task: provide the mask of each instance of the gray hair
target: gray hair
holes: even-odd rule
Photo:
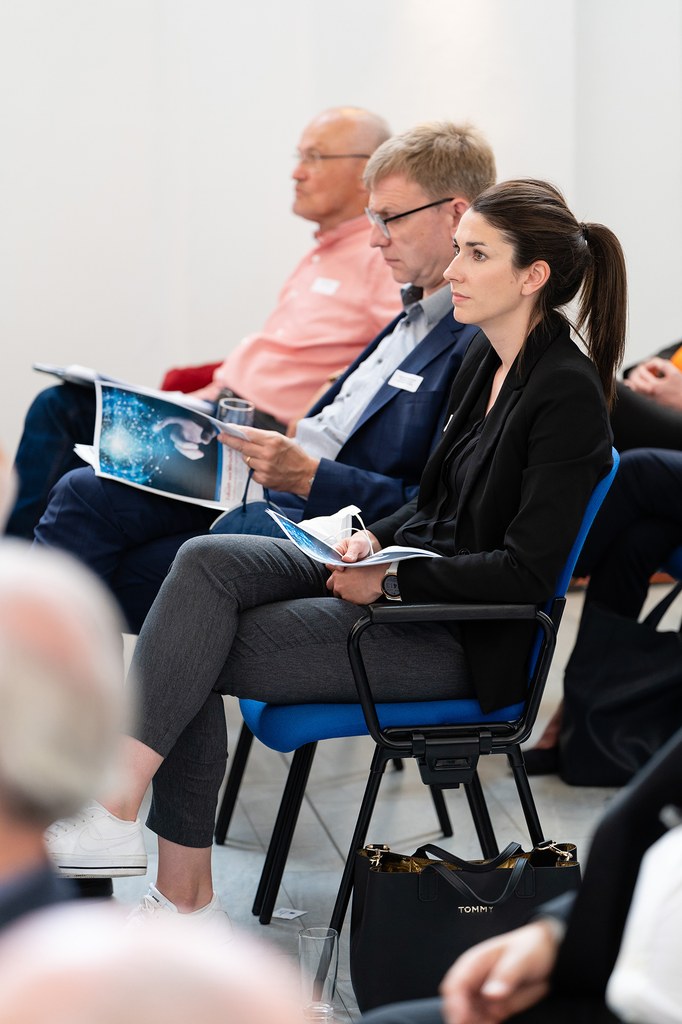
[[[23,820],[47,823],[74,812],[98,787],[111,784],[114,754],[125,719],[121,631],[122,621],[111,597],[95,577],[72,558],[54,550],[32,547],[20,541],[3,540],[0,544],[0,802],[8,812]]]

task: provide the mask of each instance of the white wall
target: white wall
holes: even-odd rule
[[[486,133],[497,153],[500,177],[528,173],[558,182],[580,218],[604,220],[623,238],[631,273],[632,358],[682,335],[676,289],[682,276],[680,182],[682,178],[682,7],[677,0],[570,0],[318,0],[266,0],[238,5],[224,0],[0,0],[0,333],[4,367],[0,405],[0,438],[10,450],[16,445],[26,404],[47,380],[29,370],[32,360],[87,363],[142,383],[155,384],[168,365],[217,359],[264,318],[285,275],[308,244],[311,228],[290,215],[292,153],[302,124],[326,105],[360,103],[386,114],[396,131],[429,118],[470,119]]]

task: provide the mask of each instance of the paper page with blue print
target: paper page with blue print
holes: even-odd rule
[[[380,564],[385,564],[410,558],[423,557],[438,558],[442,556],[437,553],[417,548],[406,546],[391,545],[372,555],[357,562],[349,562],[343,561],[336,550],[316,536],[275,510],[267,509],[267,513],[275,520],[285,534],[298,548],[312,559],[327,565],[349,568]]]
[[[223,422],[171,397],[170,393],[95,380],[97,410],[92,458],[88,458],[98,476],[164,496],[224,511],[235,507],[242,502],[249,470],[239,453],[216,440],[221,432],[246,439],[242,428]],[[248,501],[263,500],[262,488],[256,483],[249,487]]]
[[[96,381],[142,390],[147,394],[156,395],[161,398],[171,398],[186,406],[211,415],[214,410],[214,405],[210,402],[179,391],[163,391],[140,387],[113,376],[98,371],[93,368],[77,364],[60,365],[39,362],[31,364],[34,370],[52,375],[68,383],[93,388]]]

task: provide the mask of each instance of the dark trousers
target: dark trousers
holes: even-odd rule
[[[585,600],[596,601],[619,614],[633,618],[638,616],[647,593],[650,576],[664,565],[667,558],[676,547],[682,545],[682,451],[655,449],[636,449],[624,453],[613,484],[593,524],[576,567],[576,575],[590,575],[590,581]]]
[[[18,493],[16,502],[5,529],[8,535],[32,539],[34,530],[46,507],[50,491],[56,482],[68,471],[82,467],[85,463],[72,451],[75,443],[92,444],[95,420],[95,393],[93,388],[65,383],[48,388],[37,395],[28,411],[15,460],[15,469],[18,480]]]
[[[601,1000],[586,998],[554,997],[550,996],[528,1010],[507,1019],[509,1024],[620,1024],[620,1019],[613,1015]],[[440,1009],[440,999],[429,999],[395,1004],[380,1008],[362,1016],[362,1024],[445,1024]]]

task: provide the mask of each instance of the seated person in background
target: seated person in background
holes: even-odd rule
[[[624,453],[613,484],[595,519],[576,566],[576,576],[589,576],[584,603],[596,602],[619,615],[637,620],[647,595],[652,574],[662,568],[673,551],[682,544],[682,452],[663,449],[633,449]],[[523,753],[528,774],[554,774],[559,768],[559,738],[562,716],[561,702],[535,746]]]
[[[489,146],[469,127],[439,122],[419,126],[385,142],[367,163],[366,184],[371,193],[372,221],[369,240],[373,250],[381,253],[397,283],[411,284],[406,311],[386,327],[298,425],[293,440],[273,431],[246,429],[250,440],[236,444],[258,482],[271,489],[271,498],[293,519],[331,514],[350,503],[360,507],[365,517],[377,518],[395,510],[416,493],[421,471],[440,432],[451,384],[477,327],[456,322],[442,274],[451,256],[452,236],[469,202],[495,179],[494,158]],[[111,480],[99,479],[89,467],[68,473],[53,489],[49,505],[35,532],[36,542],[69,550],[109,583],[122,605],[131,631],[137,632],[180,545],[190,537],[207,532],[216,515],[214,510],[141,491]],[[267,534],[280,531],[262,510],[240,527],[245,532]]]
[[[668,448],[682,450],[682,344],[678,342],[651,358],[626,370],[623,381],[617,384],[617,400],[611,416],[615,447],[621,452],[633,448]]]
[[[300,138],[293,177],[295,182],[293,213],[318,225],[315,247],[306,255],[282,288],[277,305],[260,332],[245,337],[213,374],[213,382],[196,393],[214,402],[223,389],[252,401],[258,411],[257,426],[284,431],[289,421],[303,413],[328,378],[350,363],[401,305],[394,280],[378,254],[368,247],[368,226],[363,213],[368,197],[362,178],[366,159],[391,135],[383,118],[354,106],[327,110],[312,121]],[[46,505],[51,488],[63,474],[84,464],[73,452],[74,442],[91,443],[94,431],[95,401],[94,390],[63,383],[41,392],[30,407],[15,462],[21,489],[6,532],[29,539]],[[164,387],[178,386],[166,380]]]
[[[548,903],[534,922],[480,944],[460,956],[443,980],[440,999],[420,1000],[384,1007],[362,1017],[363,1024],[496,1024],[509,1018],[519,1024],[617,1024],[620,1019],[609,1010],[605,1002],[606,986],[616,961],[643,854],[666,832],[659,815],[667,805],[682,805],[682,732],[678,732],[651,762],[622,790],[609,806],[593,838],[581,889]],[[649,1020],[681,1021],[679,971],[657,981],[667,986],[667,992],[649,991]],[[668,948],[668,964],[679,964],[682,953],[682,927],[678,916],[661,906],[656,925],[661,950]],[[677,1015],[657,1016],[665,1005]],[[640,966],[640,982],[647,966],[644,961]]]
[[[94,776],[105,785],[111,784],[111,767],[123,716],[119,617],[112,600],[101,585],[77,563],[61,553],[41,551],[19,542],[1,541],[0,546],[0,929],[34,909],[79,895],[55,875],[45,844],[43,831],[58,817],[76,812],[90,793]]]
[[[346,650],[348,632],[364,606],[386,595],[411,603],[437,601],[542,603],[553,594],[594,486],[611,466],[611,439],[605,397],[611,399],[625,332],[626,288],[623,254],[616,237],[601,224],[578,224],[554,186],[530,180],[502,183],[483,192],[462,216],[453,241],[454,258],[445,272],[458,320],[481,325],[454,382],[443,433],[422,474],[418,498],[337,547],[348,561],[359,561],[389,543],[408,543],[443,556],[400,561],[399,566],[359,565],[331,570],[307,558],[289,540],[219,536],[193,539],[182,547],[138,637],[132,668],[141,690],[139,731],[123,743],[130,789],[88,810],[89,821],[102,823],[133,852],[141,846],[142,830],[136,816],[149,783],[154,787],[150,826],[159,836],[158,882],[145,898],[152,908],[210,915],[220,906],[212,888],[211,851],[217,797],[225,769],[227,740],[222,693],[277,703],[358,702]],[[477,696],[485,713],[524,698],[533,626],[524,623],[423,623],[375,630],[362,645],[374,693],[378,701],[427,700]],[[79,822],[56,829],[50,852],[62,869],[73,862],[110,874],[112,851],[103,840],[99,852],[80,845],[86,826]],[[581,293],[580,322],[592,359],[579,350],[559,309]],[[410,195],[396,188],[374,212],[389,220]],[[425,242],[443,215],[437,206],[420,214]],[[424,681],[416,696],[415,679]]]

